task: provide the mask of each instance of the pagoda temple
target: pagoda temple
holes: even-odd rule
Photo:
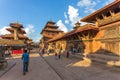
[[[7,30],[12,34],[7,34],[0,36],[4,39],[8,39],[15,40],[27,40],[29,38],[23,35],[26,34],[25,30],[21,29],[23,28],[23,25],[18,23],[19,22],[16,23],[10,23],[10,27],[12,28],[6,28],[6,30]]]
[[[42,30],[40,34],[42,35],[42,39],[40,41],[40,47],[43,48],[47,48],[48,43],[46,42],[59,34],[62,34],[64,32],[60,30],[58,30],[58,26],[55,25],[55,22],[49,21],[48,21],[45,26],[43,30]]]
[[[1,66],[3,67],[1,68],[6,68],[7,66],[7,61],[4,56],[5,54],[5,52],[6,50],[12,52],[11,54],[22,54],[23,53],[22,49],[26,46],[26,42],[25,44],[26,40],[28,40],[28,37],[24,36],[24,35],[26,32],[22,29],[23,27],[23,25],[18,23],[19,22],[15,23],[10,23],[10,27],[12,28],[6,28],[6,30],[7,30],[12,34],[8,34],[2,35],[0,36],[1,40],[0,38],[0,63],[1,61],[0,65],[1,63],[3,64],[1,65],[0,66]]]

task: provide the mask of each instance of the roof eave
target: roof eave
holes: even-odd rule
[[[87,16],[81,19],[80,21],[85,22],[89,22],[93,23],[95,21],[91,21],[87,20],[89,19],[102,11],[118,3],[119,1],[120,3],[120,0],[117,0],[113,2],[98,10]]]

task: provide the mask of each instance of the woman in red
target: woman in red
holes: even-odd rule
[[[69,56],[69,51],[67,50],[66,55],[67,59]]]

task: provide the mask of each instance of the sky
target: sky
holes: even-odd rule
[[[78,21],[80,22],[80,19],[83,18],[88,15],[101,8],[114,1],[116,0],[0,0],[0,35],[9,34],[9,33],[6,29],[7,27],[11,27],[8,25],[11,23],[18,22],[21,24],[23,24],[24,28],[23,28],[26,32],[26,36],[27,36],[35,42],[39,42],[40,38],[42,37],[40,33],[45,26],[46,22],[51,20],[56,23],[55,25],[59,26],[59,30],[64,30],[62,31],[67,32],[73,29],[75,23]],[[81,22],[82,25],[86,24],[82,22]]]

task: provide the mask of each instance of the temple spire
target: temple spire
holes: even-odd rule
[[[75,24],[74,28],[72,29],[78,29],[76,28],[80,27],[81,24],[78,20]]]

